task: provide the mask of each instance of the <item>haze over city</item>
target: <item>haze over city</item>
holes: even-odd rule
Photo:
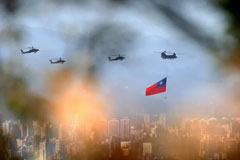
[[[11,0],[0,2],[0,101],[1,138],[0,151],[0,159],[124,159],[229,159],[240,159],[239,84],[240,80],[239,73],[239,18],[235,11],[234,2],[230,0],[212,2],[208,0],[197,2],[190,0],[161,1],[153,0],[148,1],[124,0],[105,0],[101,1],[93,0],[73,0],[69,1],[45,0],[34,2],[27,0]],[[155,84],[164,88],[155,95],[147,95],[146,89]],[[169,57],[164,59],[165,50]],[[166,77],[166,83],[160,83]],[[181,146],[187,146],[182,151]]]

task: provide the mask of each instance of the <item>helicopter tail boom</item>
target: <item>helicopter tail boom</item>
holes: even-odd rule
[[[23,55],[24,53],[24,52],[21,48],[20,50]]]

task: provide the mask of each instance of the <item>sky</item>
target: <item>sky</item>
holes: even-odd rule
[[[20,43],[14,44],[10,42],[0,46],[2,54],[2,58],[13,63],[19,63],[24,66],[24,72],[28,72],[25,77],[31,86],[31,89],[39,94],[46,95],[48,85],[46,85],[49,74],[65,68],[66,66],[71,68],[76,72],[83,72],[85,66],[90,60],[97,64],[97,91],[109,101],[108,106],[113,114],[133,114],[137,112],[155,113],[159,112],[174,113],[184,109],[197,110],[202,109],[208,112],[211,107],[217,107],[224,104],[228,105],[229,101],[218,101],[223,98],[223,93],[232,93],[233,86],[235,77],[230,76],[226,77],[224,72],[218,65],[215,59],[207,48],[193,40],[183,33],[164,16],[156,13],[151,7],[143,6],[139,3],[135,3],[127,5],[116,5],[91,1],[80,6],[73,3],[56,4],[51,1],[40,1],[26,3],[21,7],[16,16],[12,17],[1,17],[5,20],[0,22],[1,29],[5,29],[8,25],[13,28],[23,30],[22,34],[23,38]],[[186,1],[188,5],[182,5],[180,11],[183,14],[191,21],[197,23],[200,29],[216,38],[223,37],[225,27],[224,23],[225,19],[219,12],[205,2],[195,3],[191,1]],[[106,32],[108,35],[103,34],[103,43],[101,46],[101,41],[91,48],[94,54],[89,55],[86,45],[91,37],[96,31],[104,25],[113,26],[114,29]],[[167,92],[152,96],[145,97],[145,89],[167,76]],[[162,60],[159,53],[153,53],[164,51],[164,50],[179,53],[178,58],[174,60]],[[33,46],[40,48],[40,52],[35,54],[21,55],[18,49]],[[126,56],[125,61],[109,62],[107,57],[113,54],[121,54]],[[50,65],[49,59],[60,57],[66,59],[66,63],[62,65]]]

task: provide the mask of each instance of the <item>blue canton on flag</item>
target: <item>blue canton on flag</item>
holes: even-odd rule
[[[156,85],[157,88],[162,86],[166,85],[167,78],[162,79],[161,81],[157,82],[157,87]]]

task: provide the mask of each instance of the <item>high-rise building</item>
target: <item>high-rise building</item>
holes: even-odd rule
[[[153,114],[150,118],[151,122],[155,122],[159,121],[159,114]]]
[[[145,130],[145,132],[149,133],[150,131],[150,115],[148,114],[144,114],[144,125],[143,123],[144,127],[143,129]]]
[[[53,138],[54,136],[54,132],[53,125],[52,124],[49,124],[44,128],[41,129],[46,132],[42,132],[45,133],[46,138],[49,139]]]
[[[21,139],[21,131],[20,127],[19,122],[14,122],[13,125],[10,130],[11,134],[14,138],[17,138]]]
[[[42,125],[40,129],[41,134],[41,138],[47,137],[46,136],[46,125]]]
[[[9,134],[10,130],[10,125],[8,121],[6,121],[2,123],[2,127],[3,135],[5,136]]]
[[[55,154],[59,153],[61,150],[61,143],[59,139],[56,139],[55,142]]]
[[[32,130],[30,134],[30,130],[33,128],[30,129],[30,124],[28,122],[24,121],[19,121],[19,126],[21,133],[21,138],[25,138],[25,137],[33,135],[32,134]]]
[[[19,127],[20,127],[21,137],[22,138],[26,137],[25,136],[24,133],[24,129],[23,124],[22,122]]]
[[[47,159],[46,154],[46,141],[42,141],[44,142],[40,142],[39,153],[39,160],[46,160]]]
[[[33,148],[36,149],[39,147],[41,141],[41,137],[38,133],[37,135],[34,135],[33,138]]]
[[[19,139],[16,139],[17,145],[18,148],[23,147],[23,140]]]
[[[166,127],[166,114],[160,113],[159,116],[159,125],[164,128]]]
[[[115,119],[111,119],[113,120],[109,120],[108,123],[108,136],[110,137],[114,136],[115,137],[119,137],[119,120]]]
[[[120,141],[120,145],[123,157],[124,156],[128,156],[129,154],[129,152],[131,148],[130,145],[131,147],[131,142],[126,141],[122,141],[121,143]]]
[[[26,126],[26,136],[30,136],[34,135],[34,128],[33,123],[28,123]]]
[[[128,118],[122,118],[120,121],[120,137],[123,139],[129,139],[129,131],[130,123]]]
[[[143,155],[144,157],[147,153],[148,155],[152,153],[152,143],[143,143]]]
[[[144,124],[145,124],[149,125],[150,123],[150,115],[148,114],[144,114]]]
[[[38,125],[37,121],[33,121],[33,134],[34,136],[37,135],[41,136],[41,129],[40,125]]]
[[[131,126],[132,124],[135,128],[136,129],[142,129],[142,125],[144,122],[144,118],[143,114],[137,114],[132,117],[131,118]]]
[[[48,158],[54,155],[55,153],[55,139],[50,139],[52,140],[47,139],[46,142],[46,157]]]

